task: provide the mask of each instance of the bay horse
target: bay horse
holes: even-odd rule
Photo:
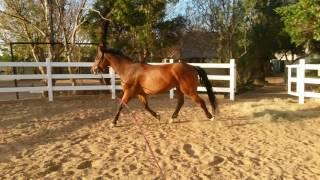
[[[146,110],[154,117],[160,120],[160,115],[151,109],[148,104],[147,96],[150,95],[162,93],[174,88],[176,88],[177,105],[169,123],[179,116],[178,114],[184,102],[184,95],[189,96],[195,102],[200,105],[208,119],[213,120],[214,117],[208,110],[203,99],[199,97],[197,92],[198,80],[198,74],[201,82],[206,88],[207,92],[212,109],[213,115],[217,107],[217,103],[211,84],[208,79],[207,74],[202,68],[190,65],[182,62],[162,65],[152,65],[139,63],[135,63],[132,59],[126,56],[120,51],[115,49],[105,48],[101,44],[98,48],[95,61],[91,68],[91,72],[96,73],[101,73],[110,66],[120,77],[123,90],[123,94],[121,102],[113,121],[115,127],[123,106],[129,102],[134,96],[138,96],[139,100],[143,103]]]

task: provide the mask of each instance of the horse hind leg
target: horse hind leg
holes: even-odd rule
[[[195,93],[191,95],[190,96],[194,102],[195,102],[200,105],[203,110],[208,118],[208,119],[213,120],[213,116],[212,115],[208,110],[206,106],[205,102],[202,98],[201,99],[197,93]]]
[[[154,117],[160,121],[160,115],[154,111],[150,108],[147,100],[147,96],[145,95],[138,95],[139,100],[142,102],[146,110]]]
[[[198,82],[197,84],[198,79],[196,78],[192,79],[188,79],[190,80],[189,83],[185,83],[180,86],[181,91],[186,95],[187,95],[195,102],[200,105],[200,106],[204,112],[208,119],[213,120],[213,116],[212,115],[208,110],[206,106],[205,101],[201,98],[199,96],[197,92],[197,88]]]
[[[171,119],[170,119],[169,123],[172,123],[174,119],[176,119],[178,116],[180,110],[184,103],[184,95],[181,91],[179,87],[176,88],[176,89],[177,105],[173,114],[172,115]]]

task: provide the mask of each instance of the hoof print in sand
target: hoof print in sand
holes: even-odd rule
[[[129,168],[132,172],[132,170],[136,170],[137,168],[137,166],[133,164],[131,164],[130,166],[129,164]]]
[[[187,154],[194,158],[198,158],[197,154],[196,156],[194,150],[192,149],[192,145],[190,144],[184,144],[183,148]]]
[[[46,164],[42,167],[45,168],[45,171],[40,172],[36,175],[40,176],[44,176],[53,172],[58,171],[61,169],[61,164],[57,164],[53,162],[50,162]]]
[[[77,166],[77,169],[82,169],[91,168],[92,166],[92,165],[91,161],[85,161],[81,163]]]
[[[162,154],[160,149],[156,149],[155,152],[160,155],[164,155]]]
[[[224,158],[219,156],[214,156],[213,162],[210,162],[209,165],[215,166],[220,164],[224,162]]]

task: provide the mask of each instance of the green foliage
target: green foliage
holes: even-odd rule
[[[0,49],[0,53],[1,51],[0,56],[0,62],[9,62],[11,60],[11,56],[10,55],[6,50]]]
[[[164,45],[168,45],[175,42],[178,38],[169,39],[171,35],[165,34],[172,32],[178,33],[183,22],[182,18],[178,18],[167,21],[164,20],[165,14],[165,10],[167,3],[176,3],[168,0],[157,0],[153,1],[145,0],[112,0],[110,1],[98,0],[94,3],[93,7],[104,15],[108,13],[112,15],[109,18],[111,21],[107,38],[109,45],[115,48],[119,48],[123,50],[128,54],[136,59],[143,61],[147,58],[151,59],[153,55],[158,53],[158,49]],[[86,29],[90,35],[90,40],[97,42],[101,42],[100,29],[102,20],[100,16],[95,12],[90,12],[87,17]]]
[[[191,20],[195,25],[195,29],[198,29],[200,25],[200,27],[214,33],[216,37],[214,41],[216,43],[215,46],[216,57],[222,62],[228,61],[231,58],[238,58],[243,52],[244,47],[247,46],[247,41],[241,41],[244,40],[243,33],[247,31],[246,16],[246,11],[243,0],[211,0],[207,1],[199,0],[194,0],[194,10],[197,17]],[[199,19],[201,23],[199,25]]]
[[[282,32],[283,25],[280,20],[280,17],[276,14],[274,10],[282,5],[282,0],[275,0],[273,1],[260,1],[255,5],[256,13],[256,21],[253,23],[250,36],[253,42],[257,42],[250,48],[254,48],[256,52],[259,57],[258,58],[270,59],[273,53],[277,51],[280,46],[278,37]]]
[[[281,15],[281,18],[285,25],[285,29],[290,35],[293,41],[299,45],[311,40],[320,41],[320,0],[300,0],[293,4],[288,5],[277,9],[277,13]]]
[[[278,52],[286,52],[294,49],[295,45],[290,42],[290,39],[287,33],[283,31],[283,23],[281,22],[280,15],[276,14],[275,9],[284,5],[284,2],[281,0],[275,0],[271,1],[265,0],[259,1],[247,1],[247,3],[254,3],[250,5],[246,4],[251,8],[251,21],[250,28],[248,33],[248,37],[251,43],[250,44],[248,50],[249,55],[243,58],[248,60],[252,62],[252,60],[246,58],[253,58],[254,62],[248,65],[255,69],[252,75],[259,81],[263,82],[266,74],[266,66],[269,62],[270,59],[274,58],[274,54]]]
[[[158,47],[162,48],[163,47],[167,47],[175,43],[180,40],[183,35],[183,31],[186,25],[186,20],[185,18],[181,16],[178,16],[170,20],[168,20],[158,23],[156,28],[158,32],[157,33],[157,41]]]

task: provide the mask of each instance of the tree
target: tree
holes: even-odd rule
[[[251,29],[249,33],[249,39],[251,39],[252,44],[249,46],[250,50],[251,58],[255,58],[255,62],[252,67],[256,70],[254,75],[257,82],[264,84],[265,80],[266,73],[269,72],[267,68],[270,63],[269,61],[273,58],[275,53],[280,50],[280,45],[279,36],[282,32],[283,26],[282,22],[280,20],[280,16],[276,14],[275,9],[283,5],[283,0],[275,0],[271,1],[267,0],[263,0],[254,2],[254,14],[255,18],[252,25]]]
[[[76,46],[76,41],[80,39],[76,37],[80,29],[81,25],[85,22],[84,17],[85,8],[87,1],[88,0],[73,1],[73,3],[69,2],[66,1],[68,0],[56,0],[56,4],[57,12],[59,18],[57,19],[58,23],[59,31],[61,35],[62,40],[65,54],[65,56],[68,62],[73,62],[71,61],[76,60],[76,54],[75,50]],[[71,67],[68,67],[68,71],[70,74],[73,73]],[[71,79],[72,83],[72,85],[76,85],[76,81],[73,79]]]
[[[90,34],[92,40],[101,42],[100,37],[96,35],[101,34],[96,27],[100,26],[102,20],[101,15],[105,14],[109,14],[109,19],[111,22],[108,34],[108,43],[113,47],[122,49],[128,54],[141,62],[145,62],[148,58],[151,61],[158,48],[157,43],[157,38],[158,40],[160,35],[158,27],[160,23],[164,22],[166,4],[172,1],[164,0],[151,1],[147,0],[115,0],[107,1],[97,0],[92,7],[97,11],[90,12],[87,19],[87,29]]]
[[[270,59],[274,58],[274,54],[277,52],[281,52],[285,54],[289,52],[294,53],[300,50],[295,44],[290,41],[290,38],[287,33],[283,30],[284,26],[275,10],[277,8],[287,4],[286,0],[213,0],[207,1],[195,0],[195,10],[189,15],[191,23],[198,29],[204,29],[207,31],[217,33],[217,40],[214,42],[217,49],[217,54],[221,61],[227,61],[231,58],[235,58],[238,59],[237,65],[241,84],[252,83],[255,79],[263,83],[268,70],[266,67],[269,63]]]
[[[0,62],[7,62],[11,60],[10,54],[8,48],[5,48],[3,44],[3,47],[0,48]],[[0,45],[2,45],[1,43]]]
[[[65,59],[69,62],[74,61],[79,61],[80,48],[76,48],[76,42],[80,42],[81,38],[79,35],[81,25],[84,23],[84,16],[86,13],[87,0],[23,0],[19,1],[11,0],[4,0],[0,6],[4,9],[0,9],[0,29],[6,33],[0,34],[0,39],[1,39],[7,42],[18,41],[31,42],[27,45],[31,51],[33,57],[32,59],[38,62],[47,58],[51,61],[61,59]],[[37,45],[37,42],[48,42],[45,48]],[[39,69],[42,74],[45,74],[45,69],[39,65]],[[71,67],[68,67],[68,73],[73,73]],[[75,80],[71,78],[72,85],[76,84]],[[63,46],[57,45],[61,43]]]
[[[0,28],[4,33],[0,34],[0,38],[6,42],[19,41],[25,41],[33,43],[28,45],[32,53],[33,59],[37,62],[45,58],[44,55],[48,53],[48,58],[52,59],[59,58],[65,58],[69,61],[74,60],[77,49],[75,47],[75,43],[82,39],[79,35],[80,27],[84,21],[84,16],[87,11],[85,8],[87,4],[87,0],[24,0],[20,1],[10,0],[4,0],[1,5],[2,9],[0,9]],[[41,47],[36,45],[37,42],[50,42],[46,48]],[[52,43],[64,43],[61,49]],[[43,67],[39,67],[41,72],[45,74]],[[71,69],[68,70],[71,74]]]
[[[193,10],[188,8],[189,14],[195,14],[189,18],[195,29],[203,29],[206,31],[212,32],[216,34],[215,44],[217,55],[220,61],[224,62],[229,60],[231,58],[238,58],[245,53],[247,45],[239,43],[244,38],[242,35],[243,27],[245,23],[245,11],[244,6],[242,0],[211,0],[209,1],[195,0],[193,6],[194,6]]]
[[[187,21],[184,17],[180,16],[178,16],[171,19],[161,22],[160,21],[156,27],[155,34],[156,34],[155,45],[154,45],[158,50],[159,51],[155,51],[158,55],[158,56],[162,58],[166,56],[168,56],[168,49],[170,52],[171,48],[176,47],[181,45],[181,40],[185,32],[186,22]]]
[[[284,23],[286,32],[288,32],[293,41],[298,45],[306,45],[308,49],[312,49],[311,47],[319,44],[320,40],[320,12],[319,14],[320,8],[320,0],[300,0],[298,1],[277,9],[277,14],[281,15],[281,19]],[[319,46],[317,49],[320,50]]]
[[[35,3],[24,1],[4,0],[1,5],[4,10],[0,10],[0,28],[3,32],[0,38],[6,42],[17,41],[30,41],[28,42],[45,41],[48,36],[48,29],[45,23],[46,19],[43,15],[45,14],[44,9],[49,9],[45,7],[44,2],[40,3]],[[40,61],[40,49],[31,43],[29,46],[35,61]],[[41,73],[46,73],[42,67],[38,67]],[[44,23],[39,23],[43,21]],[[41,16],[38,15],[41,14]]]

